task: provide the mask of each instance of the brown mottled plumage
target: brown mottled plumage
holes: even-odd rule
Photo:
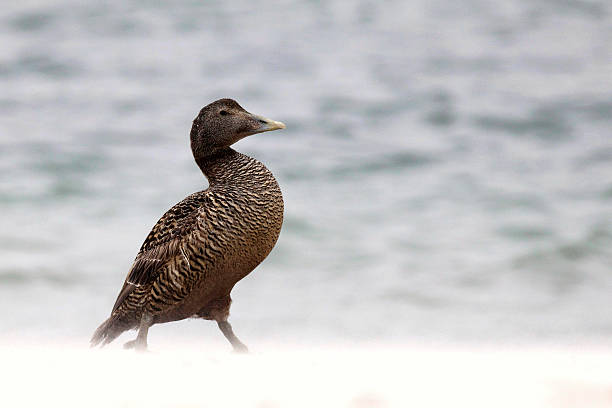
[[[283,221],[283,202],[280,189],[272,173],[260,162],[228,147],[245,136],[266,131],[284,128],[283,124],[247,112],[232,99],[222,99],[204,107],[194,121],[191,133],[191,146],[196,162],[209,181],[209,188],[188,196],[165,213],[147,236],[130,270],[109,317],[95,332],[91,341],[92,345],[109,343],[124,331],[139,328],[138,337],[125,346],[146,349],[148,328],[154,324],[196,317],[217,321],[219,327],[236,351],[246,351],[246,347],[235,336],[227,319],[231,302],[230,293],[234,285],[264,260],[276,243]]]

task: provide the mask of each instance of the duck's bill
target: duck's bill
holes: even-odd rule
[[[284,129],[286,127],[283,122],[277,121],[258,115],[251,115],[256,120],[257,120],[260,125],[261,126],[257,129],[257,133],[276,130],[280,129]]]

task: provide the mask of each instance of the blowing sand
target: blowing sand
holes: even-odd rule
[[[159,348],[144,355],[115,348],[92,350],[84,347],[50,346],[18,346],[0,345],[0,386],[0,407],[36,406],[87,407],[244,407],[270,408],[279,407],[338,407],[361,408],[392,407],[612,407],[612,352],[601,350],[526,348],[519,349],[427,347],[422,346],[318,349],[271,347],[246,355],[236,355],[221,349],[209,350],[194,345]]]

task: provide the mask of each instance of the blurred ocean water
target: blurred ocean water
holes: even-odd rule
[[[233,290],[232,322],[247,344],[256,339],[287,342],[448,340],[521,341],[607,341],[612,334],[612,8],[608,1],[399,1],[169,2],[129,1],[80,2],[13,1],[0,9],[0,335],[21,338],[86,338],[107,315],[139,246],[154,223],[174,203],[207,185],[191,156],[187,139],[192,120],[202,106],[219,97],[234,97],[248,110],[286,122],[287,130],[246,138],[234,147],[262,161],[275,173],[285,196],[285,224],[277,247],[264,263]],[[154,327],[150,338],[180,336],[210,343],[224,339],[209,322],[193,321]]]

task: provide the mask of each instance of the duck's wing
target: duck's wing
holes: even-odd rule
[[[113,307],[113,312],[117,310],[130,293],[136,288],[153,282],[157,277],[160,270],[167,261],[179,255],[183,244],[197,228],[204,225],[204,209],[207,200],[208,190],[190,195],[175,205],[162,216],[151,230],[141,247],[128,274],[121,290]]]

